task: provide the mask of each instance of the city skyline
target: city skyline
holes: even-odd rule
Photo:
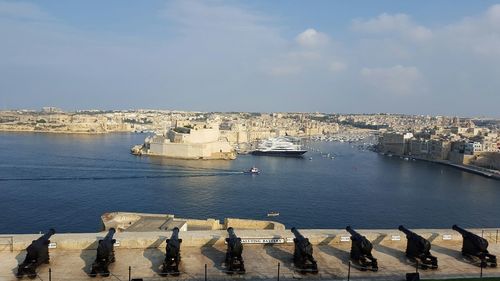
[[[0,110],[19,108],[38,109],[46,105],[59,107],[69,111],[80,109],[121,109],[134,108],[173,109],[199,111],[293,112],[388,112],[392,113],[498,117],[500,62],[500,5],[495,2],[440,1],[431,5],[415,1],[396,2],[382,1],[376,5],[358,1],[346,3],[324,1],[314,2],[314,6],[307,2],[225,1],[202,2],[196,1],[106,2],[93,1],[65,3],[54,1],[0,1],[0,36],[3,42],[0,47]]]

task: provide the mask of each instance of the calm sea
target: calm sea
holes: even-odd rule
[[[316,142],[309,144],[337,157],[333,160],[321,157],[318,152],[308,152],[303,159],[242,155],[233,161],[212,161],[178,160],[133,156],[128,151],[133,144],[142,143],[145,135],[134,134],[79,135],[24,133],[0,133],[0,233],[33,233],[54,227],[60,232],[94,232],[101,229],[100,217],[104,212],[121,211],[174,214],[179,217],[222,219],[226,217],[265,219],[268,211],[277,211],[281,216],[271,218],[284,223],[287,227],[312,228],[344,228],[347,224],[359,228],[396,228],[400,223],[412,228],[448,228],[455,223],[467,227],[500,227],[500,182],[453,168],[431,163],[390,158],[368,151],[361,151],[349,144]],[[240,173],[254,165],[261,169],[263,174],[255,176]]]

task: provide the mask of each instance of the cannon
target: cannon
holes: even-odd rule
[[[354,264],[360,266],[361,271],[369,270],[374,271],[378,271],[378,266],[377,259],[372,256],[371,252],[373,248],[372,243],[368,239],[357,232],[349,226],[347,226],[346,229],[351,235],[351,242],[352,240],[351,246],[350,257]]]
[[[180,250],[180,246],[182,242],[182,239],[179,239],[179,228],[175,227],[172,232],[171,238],[166,240],[166,253],[164,261],[162,267],[161,275],[165,276],[168,275],[180,275],[179,266],[181,259]]]
[[[49,255],[49,251],[48,247],[50,243],[50,237],[55,234],[55,230],[51,228],[48,232],[32,242],[26,249],[27,254],[24,260],[18,267],[16,277],[21,278],[26,274],[30,279],[34,279],[37,275],[36,271],[37,267],[44,263],[48,264],[50,259]]]
[[[89,275],[92,277],[96,277],[98,273],[102,276],[107,277],[110,275],[109,268],[108,268],[110,264],[115,262],[114,249],[114,245],[116,241],[113,237],[116,231],[114,228],[110,228],[107,234],[104,238],[99,240],[98,243],[96,258],[91,267],[91,271]]]
[[[298,270],[299,272],[304,273],[309,272],[314,273],[318,273],[317,263],[313,256],[313,249],[312,245],[309,241],[309,239],[304,237],[294,226],[291,230],[295,237],[293,240],[294,242],[294,250],[293,259],[294,265]]]
[[[496,256],[489,253],[487,249],[489,244],[487,240],[460,227],[456,225],[452,225],[452,229],[460,233],[463,238],[462,255],[469,259],[473,262],[478,262],[482,268],[488,266],[493,267],[497,267]]]
[[[404,233],[405,233],[407,240],[406,256],[411,260],[416,262],[422,269],[427,269],[429,268],[434,269],[438,269],[438,262],[437,257],[430,254],[431,244],[428,240],[404,227],[405,226],[401,225],[397,228]]]
[[[237,237],[232,227],[229,227],[227,230],[229,237],[224,240],[227,242],[227,249],[225,261],[228,273],[241,273],[239,274],[245,273],[244,262],[242,257],[243,247],[241,240],[241,238]]]

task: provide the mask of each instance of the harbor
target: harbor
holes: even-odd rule
[[[266,219],[271,212],[279,213],[273,220],[288,226],[299,225],[305,228],[338,228],[351,223],[374,229],[394,227],[402,222],[418,228],[438,228],[447,226],[451,222],[471,227],[496,227],[500,209],[495,199],[500,197],[498,181],[443,165],[425,161],[408,161],[357,148],[359,143],[312,141],[303,145],[308,152],[301,158],[240,155],[234,160],[186,160],[155,157],[137,157],[129,153],[130,146],[143,140],[144,134],[113,134],[89,136],[3,133],[0,137],[1,151],[5,161],[0,164],[0,184],[2,188],[2,212],[0,216],[0,233],[37,233],[44,230],[47,225],[58,225],[61,232],[93,232],[98,230],[100,216],[104,213],[120,210],[132,212],[159,213],[173,213],[181,217],[209,217],[220,220],[227,217]],[[253,167],[259,168],[259,175],[243,173]],[[443,204],[442,199],[451,195],[455,198]],[[376,215],[366,216],[367,208]],[[54,216],[56,208],[63,216]]]

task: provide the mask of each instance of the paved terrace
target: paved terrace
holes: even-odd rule
[[[158,273],[165,254],[165,239],[170,236],[170,232],[142,232],[118,233],[114,236],[121,244],[115,248],[116,262],[109,268],[114,276],[91,278],[86,275],[95,257],[96,239],[103,237],[106,233],[88,234],[56,234],[50,239],[57,244],[56,248],[50,250],[51,260],[50,265],[44,265],[39,268],[39,280],[48,280],[49,266],[52,271],[52,280],[128,280],[128,266],[132,268],[132,278],[143,278],[143,280],[170,280],[204,279],[204,265],[207,264],[208,280],[238,280],[242,279],[253,280],[277,280],[277,264],[280,263],[280,280],[289,279],[347,280],[350,245],[349,234],[343,230],[301,230],[302,234],[310,239],[314,246],[314,255],[318,263],[319,271],[318,275],[302,275],[294,272],[292,265],[293,242],[289,242],[293,235],[287,230],[282,231],[270,230],[236,230],[237,235],[243,238],[283,238],[285,243],[269,245],[255,244],[245,244],[243,253],[247,273],[243,275],[227,275],[222,264],[225,257],[224,239],[228,234],[224,231],[195,231],[181,232],[180,236],[183,240],[181,250],[182,260],[180,277],[159,277]],[[379,272],[362,272],[352,268],[351,279],[364,280],[403,280],[406,272],[414,272],[414,268],[407,260],[404,254],[406,243],[404,234],[395,230],[358,230],[374,243],[373,255],[379,260]],[[414,231],[432,241],[432,253],[439,258],[439,270],[420,270],[422,278],[467,277],[479,277],[480,268],[466,262],[461,256],[461,235],[451,230],[416,230]],[[17,280],[14,276],[18,263],[24,259],[25,253],[24,248],[39,235],[0,235],[0,265],[0,280]],[[472,231],[489,239],[490,245],[489,249],[492,254],[500,255],[500,246],[496,229]],[[483,271],[483,276],[500,276],[500,268],[488,268]]]

